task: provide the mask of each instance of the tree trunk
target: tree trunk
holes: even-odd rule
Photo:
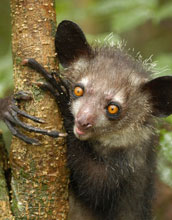
[[[34,146],[28,145],[16,138],[13,138],[10,154],[10,160],[12,171],[12,179],[11,183],[12,193],[12,211],[16,219],[56,219],[61,220],[66,218],[68,210],[68,172],[66,166],[66,153],[65,140],[62,138],[56,139],[38,134],[27,132],[28,136],[36,138],[40,140],[42,146]],[[14,75],[15,91],[23,90],[32,92],[33,96],[33,100],[26,103],[22,102],[20,107],[29,113],[45,120],[46,124],[41,126],[41,128],[63,130],[60,114],[54,101],[50,94],[45,93],[34,84],[35,81],[43,80],[41,76],[27,67],[22,67],[22,60],[26,58],[34,58],[44,66],[49,71],[56,70],[57,67],[54,44],[54,39],[56,28],[56,20],[54,0],[11,0],[12,24],[12,40],[13,62]],[[24,121],[38,127],[39,125],[27,120]]]

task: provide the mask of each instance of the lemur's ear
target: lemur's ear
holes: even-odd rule
[[[92,54],[92,50],[88,43],[84,34],[78,25],[70,21],[66,20],[64,20],[58,25],[56,34],[55,39],[55,45],[56,51],[58,55],[59,61],[64,67],[67,67],[73,62],[77,59],[81,57],[88,57]]]
[[[172,76],[166,76],[162,77],[159,77],[148,82],[143,86],[143,90],[148,91],[150,94],[150,100],[152,104],[153,108],[153,115],[157,116],[158,117],[165,117],[170,115],[171,113],[172,115]]]

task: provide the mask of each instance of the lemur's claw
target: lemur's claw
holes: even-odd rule
[[[21,100],[31,100],[32,98],[32,94],[28,92],[24,91],[20,91],[16,93],[13,95],[14,100],[20,101]]]
[[[9,121],[6,119],[4,121],[11,132],[12,134],[13,135],[24,141],[25,143],[33,145],[40,145],[39,141],[36,139],[30,138],[25,135],[21,133],[20,132],[14,125],[14,124]]]
[[[28,59],[27,58],[22,61],[22,65],[27,65],[28,63]]]
[[[47,130],[34,127],[21,121],[18,116],[22,116],[38,123],[45,123],[45,121],[37,117],[29,115],[29,114],[24,111],[20,110],[17,105],[17,101],[24,100],[28,100],[32,98],[31,94],[23,91],[21,91],[11,96],[13,97],[9,97],[0,100],[1,106],[3,106],[3,110],[0,114],[0,118],[4,121],[9,129],[13,135],[19,138],[25,142],[29,144],[35,145],[39,145],[40,144],[38,140],[36,139],[30,138],[20,132],[18,128],[22,128],[28,131],[33,132],[34,132],[50,136],[55,138],[60,137],[64,137],[67,135],[64,133],[59,133],[58,131],[52,130]]]
[[[57,100],[57,102],[63,105],[63,103],[69,103],[70,97],[69,93],[69,89],[68,82],[62,79],[60,75],[58,73],[52,72],[50,73],[41,65],[34,59],[30,58],[32,59],[25,59],[23,62],[23,64],[28,66],[32,69],[36,71],[42,75],[48,81],[46,82],[37,82],[36,85],[37,85],[43,89],[46,90],[50,91],[52,95],[54,95]],[[56,77],[58,77],[58,80],[56,80]]]

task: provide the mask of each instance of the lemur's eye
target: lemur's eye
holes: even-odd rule
[[[112,104],[108,106],[108,112],[111,114],[116,114],[119,110],[118,106],[117,106],[113,104]]]
[[[108,114],[109,118],[113,118],[112,119],[118,116],[120,112],[120,108],[119,104],[115,103],[116,102],[112,102],[108,104],[107,109],[107,116]]]
[[[83,86],[82,88],[80,85],[78,85],[76,86],[75,87],[73,91],[73,93],[75,97],[79,97],[83,96],[84,92]]]

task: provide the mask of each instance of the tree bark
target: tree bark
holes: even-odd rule
[[[42,146],[34,146],[28,145],[16,138],[13,138],[10,154],[10,160],[12,171],[12,180],[11,184],[12,190],[12,211],[16,219],[55,219],[62,220],[66,219],[68,208],[68,172],[66,166],[66,153],[65,140],[61,138],[56,139],[38,134],[33,134],[26,132],[28,136],[36,138],[40,140]],[[61,117],[52,96],[42,91],[33,82],[43,80],[41,76],[27,67],[22,66],[23,59],[28,58],[34,58],[44,66],[48,71],[57,70],[57,65],[54,44],[54,39],[56,28],[56,20],[54,0],[11,0],[12,24],[12,43],[13,61],[14,77],[15,91],[23,90],[32,92],[33,96],[33,100],[26,103],[22,102],[20,107],[32,115],[42,118],[47,122],[42,128],[57,130],[62,131],[63,129]],[[38,127],[39,125],[24,119],[28,123]]]

